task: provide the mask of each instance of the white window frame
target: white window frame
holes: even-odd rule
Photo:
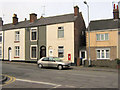
[[[37,36],[38,38],[37,32],[37,28],[31,28],[30,33],[30,41],[37,41]],[[36,32],[36,40],[32,40],[32,32]]]
[[[0,58],[2,58],[2,47],[0,45]]]
[[[15,31],[15,41],[20,41],[20,31]],[[16,33],[19,32],[19,34]]]
[[[3,38],[2,35],[2,33],[0,33],[0,37]],[[2,43],[2,38],[1,41],[0,43]]]
[[[101,49],[96,49],[96,58],[99,59],[110,59],[110,48],[99,48]],[[106,58],[106,51],[109,50],[109,58]],[[97,51],[100,50],[100,58],[97,57]],[[104,50],[104,58],[102,58],[102,50]]]
[[[38,56],[37,49],[37,45],[31,45],[30,48],[30,58],[33,59],[37,59],[37,54]],[[32,55],[32,47],[36,47],[36,58],[33,58]]]
[[[64,38],[64,27],[62,26],[59,26],[58,29],[58,38]],[[59,32],[59,31],[63,31],[63,37],[60,37]],[[61,29],[59,29],[59,27],[63,28]]]
[[[80,58],[81,58],[84,60],[88,59],[87,58],[87,54],[86,50],[81,50],[80,53]],[[82,58],[82,57],[81,52],[85,52],[85,58]]]
[[[15,45],[15,57],[20,57],[20,46],[16,46]],[[17,47],[17,50],[16,48]],[[19,47],[19,48],[18,49],[18,47]],[[17,53],[16,54],[16,52],[17,52]]]
[[[107,41],[109,40],[109,33],[106,33],[102,34],[96,34],[96,41]],[[100,40],[97,40],[97,35],[100,35]],[[108,34],[108,39],[106,40],[105,35]],[[103,34],[103,40],[101,39],[102,37],[101,37]]]

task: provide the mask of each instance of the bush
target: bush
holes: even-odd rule
[[[117,64],[120,64],[120,59],[118,58],[114,59],[117,61]]]

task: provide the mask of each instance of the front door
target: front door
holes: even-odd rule
[[[8,60],[11,61],[11,47],[9,47],[8,50]]]
[[[40,58],[45,57],[46,57],[46,47],[45,46],[41,46],[40,49]]]

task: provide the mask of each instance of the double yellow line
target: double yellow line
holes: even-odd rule
[[[2,86],[9,84],[13,82],[15,82],[16,78],[11,76],[2,74],[4,76],[10,79],[8,80],[10,81],[6,81]]]

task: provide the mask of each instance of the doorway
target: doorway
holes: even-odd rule
[[[45,46],[41,46],[40,49],[40,58],[45,57],[46,57],[46,47]]]
[[[11,50],[12,50],[10,46],[8,49],[8,60],[11,61],[12,61],[11,58]]]

